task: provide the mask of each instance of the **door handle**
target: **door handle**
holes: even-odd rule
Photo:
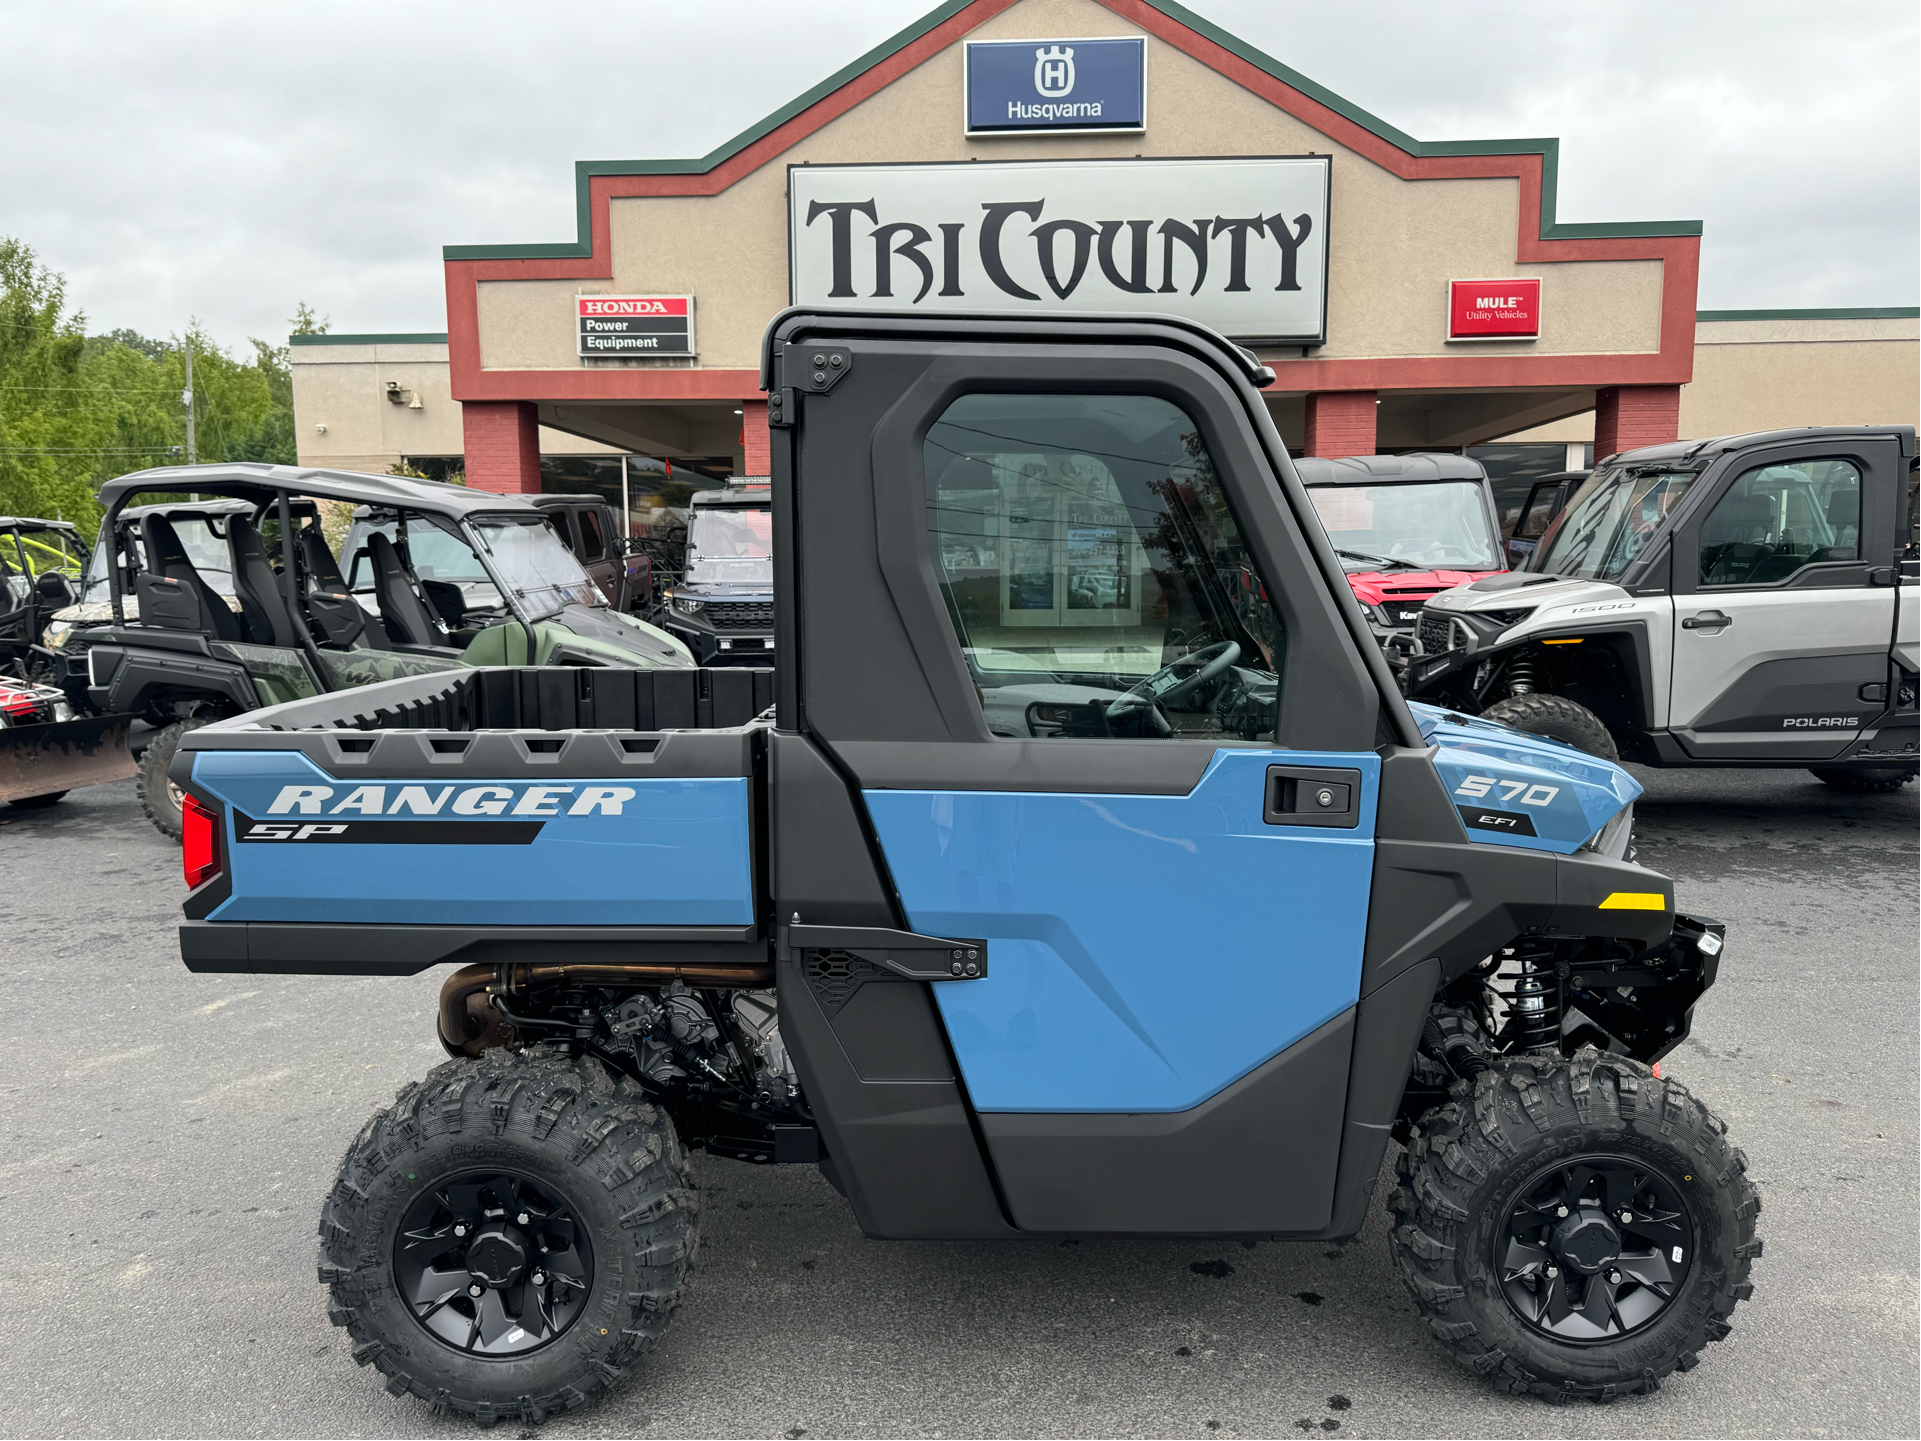
[[[1267,767],[1263,820],[1271,825],[1357,828],[1362,772],[1348,768],[1315,768],[1274,765]]]
[[[1703,630],[1713,634],[1733,624],[1733,620],[1718,610],[1710,610],[1682,619],[1682,628],[1688,630]]]

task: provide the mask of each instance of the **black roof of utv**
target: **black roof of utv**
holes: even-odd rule
[[[1441,480],[1485,480],[1486,472],[1478,461],[1461,456],[1442,453],[1420,453],[1403,455],[1377,455],[1334,458],[1294,457],[1293,462],[1303,484],[1309,487],[1346,484],[1372,485],[1426,482]]]

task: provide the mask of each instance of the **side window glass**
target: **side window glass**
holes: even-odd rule
[[[576,512],[581,531],[581,554],[579,558],[586,561],[601,559],[605,555],[606,547],[600,515],[595,510],[583,509]]]
[[[1537,539],[1545,531],[1550,510],[1558,493],[1557,488],[1548,487],[1534,490],[1516,526],[1514,534],[1517,538]]]
[[[1861,476],[1854,464],[1842,459],[1817,459],[1757,467],[1744,473],[1719,500],[1702,525],[1700,544],[1700,583],[1705,586],[1770,584],[1785,580],[1806,565],[1860,559]]]
[[[992,734],[1007,737],[1273,739],[1284,636],[1280,619],[1249,554],[1197,425],[1178,406],[1150,396],[984,395],[956,400],[930,431],[925,445],[930,527],[950,618]]]

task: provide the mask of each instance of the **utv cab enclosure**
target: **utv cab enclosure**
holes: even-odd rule
[[[1436,593],[1503,570],[1498,514],[1487,474],[1478,461],[1448,453],[1295,459],[1294,464],[1379,644],[1397,669],[1415,652],[1414,631],[1422,605]]]
[[[1610,457],[1595,470],[1545,531],[1524,571],[1485,579],[1430,600],[1418,625],[1422,655],[1407,671],[1408,694],[1651,765],[1806,768],[1831,786],[1850,791],[1893,790],[1916,775],[1918,627],[1913,501],[1916,435],[1912,428],[1863,426],[1785,430],[1652,447]]]
[[[691,495],[681,572],[664,593],[655,618],[687,645],[701,665],[765,667],[772,663],[775,646],[772,541],[772,493],[766,477],[733,477],[722,488],[698,491]]]
[[[528,500],[547,515],[561,541],[591,577],[611,608],[619,612],[639,611],[648,602],[651,585],[650,563],[647,554],[625,550],[619,518],[608,501],[592,494],[543,494],[527,496]]]
[[[817,1164],[873,1238],[1195,1235],[1339,1241],[1363,1227],[1392,1131],[1407,1139],[1392,1207],[1397,1265],[1437,1338],[1503,1387],[1557,1398],[1648,1391],[1722,1335],[1748,1286],[1758,1200],[1719,1122],[1653,1064],[1680,1042],[1722,956],[1722,926],[1674,914],[1672,882],[1625,859],[1634,782],[1617,767],[1546,740],[1403,701],[1257,391],[1273,376],[1212,332],[1156,318],[918,319],[793,311],[775,321],[763,358],[773,440],[774,671],[481,670],[398,681],[225,720],[187,737],[172,774],[190,798],[183,956],[196,970],[404,975],[450,961],[436,1024],[451,1058],[362,1130],[323,1209],[320,1269],[332,1315],[394,1389],[481,1419],[537,1419],[600,1395],[668,1326],[699,1236],[685,1148],[756,1162]]]

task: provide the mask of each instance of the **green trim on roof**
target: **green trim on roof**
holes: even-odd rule
[[[1921,307],[1913,306],[1891,307],[1790,308],[1729,310],[1697,310],[1697,322],[1732,321],[1856,319],[1921,319]]]
[[[1558,180],[1558,138],[1426,142],[1418,141],[1172,0],[1143,0],[1154,9],[1405,152],[1418,158],[1539,154],[1544,158],[1540,239],[1549,240],[1596,238],[1700,237],[1701,221],[1562,223],[1555,220]],[[679,159],[575,162],[577,241],[524,244],[443,246],[443,259],[450,261],[589,258],[591,253],[590,179],[598,175],[696,175],[709,173],[755,142],[965,9],[973,0],[945,0],[941,5],[701,159]]]
[[[321,345],[416,344],[445,344],[448,340],[448,333],[420,333],[319,334],[290,335],[288,343],[292,346]]]

